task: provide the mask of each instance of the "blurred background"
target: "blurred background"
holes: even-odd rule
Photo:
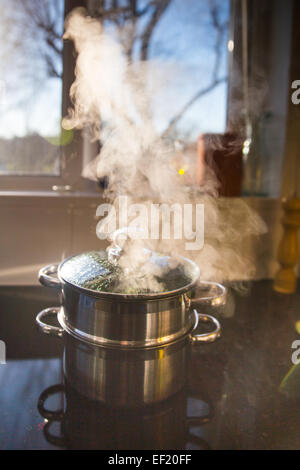
[[[300,190],[300,171],[298,135],[300,106],[292,102],[293,82],[300,79],[300,67],[298,62],[300,6],[296,0],[12,0],[0,0],[1,9],[0,32],[0,285],[29,285],[37,283],[37,272],[40,267],[77,252],[102,248],[105,243],[96,238],[96,207],[100,204],[105,181],[94,181],[84,170],[97,154],[101,143],[92,142],[88,133],[62,129],[61,122],[70,106],[69,90],[74,78],[75,55],[72,43],[62,39],[65,16],[75,7],[82,6],[102,23],[104,29],[122,43],[127,59],[133,62],[150,60],[156,64],[155,73],[145,84],[148,90],[153,90],[151,105],[154,126],[158,134],[174,144],[174,159],[171,163],[182,176],[183,184],[193,186],[201,183],[203,165],[211,166],[219,181],[219,198],[244,198],[265,220],[269,230],[257,242],[257,279],[273,278],[278,269],[277,250],[284,233],[280,220],[282,216],[281,200],[296,197]],[[168,67],[169,73],[160,77],[160,62]],[[297,252],[292,266],[297,269]],[[158,76],[160,87],[154,87]]]

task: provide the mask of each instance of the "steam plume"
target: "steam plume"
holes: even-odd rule
[[[101,24],[97,20],[87,16],[84,9],[76,9],[67,17],[64,37],[73,40],[78,54],[76,66],[76,78],[71,88],[70,94],[74,105],[64,123],[65,127],[92,128],[95,138],[101,140],[102,148],[95,165],[97,177],[107,176],[109,184],[105,195],[112,201],[116,201],[119,195],[127,195],[132,202],[155,202],[188,204],[203,203],[205,208],[205,241],[203,249],[198,252],[185,252],[183,240],[164,241],[160,240],[148,240],[147,244],[158,251],[167,251],[193,257],[200,267],[202,278],[209,280],[233,280],[246,278],[254,272],[253,253],[242,254],[246,238],[248,248],[253,246],[252,237],[265,231],[264,222],[240,199],[221,200],[216,197],[218,183],[211,171],[206,171],[201,185],[191,189],[183,187],[179,176],[170,163],[174,153],[173,145],[160,138],[154,127],[151,117],[151,94],[155,93],[155,86],[160,87],[160,80],[169,76],[170,68],[164,64],[155,62],[129,63],[118,42],[103,32]],[[160,77],[158,81],[153,80],[153,76]]]

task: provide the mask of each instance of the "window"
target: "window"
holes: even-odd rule
[[[144,84],[152,93],[152,109],[153,121],[158,133],[165,137],[187,143],[194,142],[199,134],[204,132],[223,133],[226,127],[226,120],[228,51],[227,47],[230,10],[230,0],[137,0],[100,0],[0,0],[3,13],[0,20],[0,59],[2,74],[0,84],[0,190],[28,190],[62,188],[80,189],[94,188],[90,181],[82,177],[83,168],[96,154],[98,146],[89,144],[79,131],[64,131],[61,127],[61,119],[66,114],[69,104],[69,90],[74,77],[74,56],[73,45],[62,40],[64,15],[77,6],[86,6],[91,15],[99,18],[105,30],[118,37],[130,61],[151,61],[155,66]]]
[[[146,85],[153,93],[151,111],[158,134],[195,142],[201,132],[224,132],[226,127],[226,119],[228,52],[227,47],[230,10],[230,0],[188,0],[126,1],[107,1],[89,0],[89,12],[101,20],[104,28],[120,40],[130,61],[150,61],[152,65],[150,76]]]
[[[1,73],[0,156],[0,175],[53,175],[57,176],[61,175],[60,145],[68,140],[68,135],[61,133],[62,83],[62,54],[63,46],[62,41],[64,10],[64,0],[13,0],[7,1],[1,0],[0,51]]]

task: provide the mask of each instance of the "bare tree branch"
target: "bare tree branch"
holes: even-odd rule
[[[51,57],[47,54],[46,53],[44,57],[45,59],[48,73],[49,77],[56,78],[62,78],[62,74],[59,72],[58,72],[53,63],[52,57]]]
[[[221,63],[222,51],[222,47],[224,35],[227,29],[228,24],[227,22],[221,23],[219,17],[219,9],[216,0],[210,0],[210,12],[211,20],[212,24],[216,31],[217,36],[214,48],[215,56],[214,66],[213,67],[211,83],[205,87],[196,92],[196,93],[181,109],[171,120],[162,135],[162,137],[166,137],[174,128],[177,123],[182,117],[185,113],[195,102],[206,94],[210,92],[217,86],[228,79],[226,76],[219,79],[219,71]]]
[[[131,61],[134,45],[137,39],[139,39],[136,29],[138,20],[145,15],[152,9],[156,7],[146,28],[149,26],[149,31],[146,38],[144,33],[140,36],[145,39],[143,44],[145,55],[147,52],[153,29],[161,16],[167,5],[164,7],[163,3],[169,3],[173,0],[150,0],[141,8],[139,8],[139,0],[128,0],[128,5],[120,5],[118,0],[113,0],[109,7],[104,2],[99,0],[99,5],[93,12],[93,16],[99,18],[101,22],[108,21],[113,22],[116,26],[119,38],[124,47],[127,56]],[[160,11],[159,15],[153,24],[150,31],[150,24],[159,11]],[[123,28],[126,23],[126,41],[123,32]]]
[[[215,62],[213,70],[213,80],[217,79],[219,71],[221,60],[222,50],[222,46],[224,34],[227,29],[228,25],[227,21],[222,24],[219,18],[219,9],[217,4],[215,0],[210,0],[210,13],[211,17],[212,25],[215,29],[217,34],[217,37],[214,49],[215,51]]]
[[[150,43],[150,39],[157,24],[163,14],[169,5],[171,0],[159,0],[155,9],[151,17],[149,22],[146,27],[144,32],[142,35],[141,56],[141,60],[147,60],[148,56],[148,52]]]
[[[149,57],[149,51],[155,29],[169,6],[173,0],[94,0],[92,16],[99,18],[102,23],[107,22],[114,25],[129,60],[132,61],[136,45],[140,46],[139,53],[141,60],[146,61]],[[61,33],[62,24],[57,21],[57,11],[62,4],[62,0],[20,0],[25,14],[24,20],[29,26],[30,33],[41,41],[40,61],[49,77],[62,78],[60,67],[62,54]],[[220,77],[224,39],[228,26],[227,21],[222,21],[222,11],[220,7],[221,2],[217,0],[208,0],[209,6],[210,22],[215,32],[215,40],[212,51],[214,55],[210,83],[198,90],[182,107],[170,121],[166,129],[163,133],[163,137],[169,134],[187,111],[195,102],[226,80],[225,76]],[[142,23],[138,20],[142,19]]]
[[[197,92],[182,108],[172,119],[169,123],[167,129],[163,132],[162,137],[166,137],[174,127],[188,109],[200,98],[211,91],[217,86],[223,82],[227,81],[227,76],[226,76],[219,79],[217,79],[212,82],[206,87],[205,87]]]
[[[20,0],[27,19],[32,22],[37,31],[43,32],[45,36],[45,41],[44,45],[48,46],[48,51],[46,47],[41,50],[41,57],[45,58],[46,68],[50,77],[61,78],[63,74],[58,70],[57,65],[59,60],[62,56],[62,46],[58,46],[62,39],[62,32],[57,31],[58,25],[55,16],[51,15],[51,7],[48,1],[34,2],[26,0]],[[56,0],[51,4],[54,11],[58,11],[58,7],[61,2],[60,0]]]
[[[61,56],[63,51],[62,48],[63,47],[58,47],[55,43],[51,37],[47,37],[46,40],[47,44],[55,51],[58,56]]]

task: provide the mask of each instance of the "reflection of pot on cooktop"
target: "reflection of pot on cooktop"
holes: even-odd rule
[[[208,449],[208,445],[202,438],[190,432],[190,428],[201,427],[211,420],[211,409],[209,405],[203,403],[196,397],[192,397],[192,403],[197,402],[197,416],[193,411],[189,417],[189,398],[185,388],[171,398],[158,405],[146,406],[137,409],[109,407],[94,401],[87,399],[77,392],[65,380],[65,384],[54,385],[45,390],[40,396],[38,403],[38,409],[40,413],[46,420],[43,430],[46,440],[54,445],[71,449],[101,449],[128,450],[133,449],[137,450],[144,449],[182,449],[189,448]],[[50,412],[47,408],[47,399],[58,393],[64,393],[65,409]],[[55,423],[59,423],[60,431],[54,429]],[[208,412],[202,409],[209,407]]]
[[[213,341],[220,335],[220,325],[214,317],[200,314],[192,307],[206,303],[217,305],[224,303],[226,298],[226,289],[220,284],[199,280],[200,272],[199,268],[192,260],[179,256],[169,256],[150,251],[143,248],[139,250],[138,264],[134,263],[134,268],[126,268],[123,263],[127,253],[121,255],[122,251],[117,237],[115,241],[109,252],[94,252],[84,253],[64,260],[59,266],[53,265],[43,268],[39,274],[39,280],[44,285],[62,289],[63,308],[49,309],[40,313],[37,318],[38,324],[45,333],[61,335],[64,331],[84,341],[111,347],[133,348],[158,346],[175,340],[192,331],[198,322],[210,322],[214,328],[212,332],[201,335],[193,335],[193,341],[206,342]],[[61,328],[53,328],[42,320],[50,314],[57,314]],[[192,294],[197,285],[201,292],[200,298],[192,298]],[[134,250],[134,256],[130,254],[131,260],[138,254]]]

